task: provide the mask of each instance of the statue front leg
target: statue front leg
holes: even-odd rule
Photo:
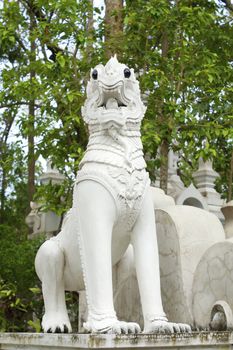
[[[64,255],[57,242],[51,239],[43,243],[37,254],[35,262],[36,271],[42,283],[42,287],[45,309],[45,313],[42,320],[42,327],[44,332],[53,333],[63,333],[71,332],[71,326],[67,312],[65,300],[64,281],[64,268],[65,264],[64,259]]]
[[[80,253],[82,262],[88,309],[88,316],[87,321],[84,325],[87,331],[97,333],[126,333],[139,331],[137,324],[118,321],[116,316],[113,303],[112,272],[112,260],[111,256],[112,244],[112,232],[116,217],[116,209],[114,200],[110,193],[100,183],[90,180],[86,180],[79,183],[75,191],[74,210],[77,210],[77,214],[79,219],[79,233]]]
[[[139,216],[135,224],[131,237],[134,250],[135,261],[137,277],[138,281],[143,313],[144,319],[144,333],[156,333],[158,332],[167,333],[191,331],[190,326],[187,325],[168,322],[165,314],[163,310],[161,295],[160,281],[159,260],[155,222],[153,203],[149,188],[145,196]]]

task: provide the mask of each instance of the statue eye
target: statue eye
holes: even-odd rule
[[[97,69],[94,69],[92,73],[92,78],[95,80],[97,80],[98,76],[98,72]]]
[[[125,78],[129,78],[131,76],[131,72],[129,68],[125,68],[124,71],[124,76]]]

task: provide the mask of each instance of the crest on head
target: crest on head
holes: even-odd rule
[[[99,64],[93,69],[91,69],[91,71],[90,75],[91,81],[96,80],[96,81],[100,81],[111,77],[111,79],[125,79],[123,78],[129,79],[132,81],[136,81],[134,70],[129,68],[129,67],[124,64],[120,63],[117,58],[116,54],[110,58],[106,64],[107,65]]]

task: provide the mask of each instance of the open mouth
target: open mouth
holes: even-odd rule
[[[97,105],[98,107],[102,107],[109,108],[110,102],[112,103],[110,104],[114,104],[115,108],[120,107],[126,107],[129,103],[129,99],[125,96],[124,92],[124,88],[122,82],[119,82],[119,83],[112,86],[107,86],[103,84],[99,84],[98,88],[99,94],[98,100],[97,101]],[[114,100],[115,102],[112,101]]]
[[[106,101],[106,102],[101,105],[97,106],[99,107],[103,107],[107,109],[114,109],[122,107],[126,107],[128,106],[122,103],[122,102],[115,98],[111,97],[109,97]]]

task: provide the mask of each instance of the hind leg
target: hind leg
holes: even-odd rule
[[[49,240],[42,245],[37,254],[35,262],[36,271],[42,283],[42,287],[45,309],[45,313],[42,320],[42,327],[45,332],[57,333],[66,332],[71,332],[71,327],[67,312],[65,300],[64,281],[64,255],[62,251],[59,247],[56,241]]]
[[[144,319],[144,332],[158,332],[167,333],[191,331],[190,326],[183,324],[177,324],[168,322],[162,306],[160,283],[159,258],[156,233],[155,221],[153,204],[150,192],[148,190],[143,202],[140,214],[135,224],[131,237],[134,250],[136,268]]]

